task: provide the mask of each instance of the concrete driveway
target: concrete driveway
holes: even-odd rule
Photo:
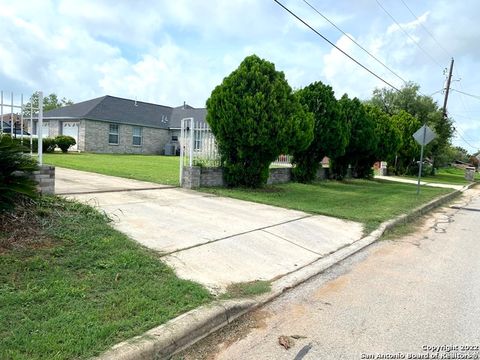
[[[56,168],[56,193],[84,202],[102,209],[113,219],[115,227],[146,247],[160,252],[164,261],[174,268],[179,277],[199,282],[214,292],[222,291],[231,283],[274,279],[303,267],[336,250],[361,238],[363,228],[361,224],[324,216],[315,216],[302,212],[244,201],[214,196],[194,191],[138,181],[60,168]]]

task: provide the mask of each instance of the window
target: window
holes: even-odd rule
[[[109,127],[109,144],[114,145],[118,145],[119,143],[119,125],[117,124],[110,124]]]
[[[174,135],[173,135],[171,139],[173,141],[178,141],[178,136]]]
[[[141,146],[142,144],[142,128],[140,127],[134,126],[132,129],[132,133],[133,137],[132,141],[134,146]]]

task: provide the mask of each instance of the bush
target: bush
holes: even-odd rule
[[[46,138],[42,138],[43,150],[43,152],[50,153],[54,152],[55,149],[57,145],[56,143],[56,139],[55,138],[45,137]],[[23,141],[23,152],[28,153],[26,152],[30,152],[30,138],[28,137],[24,137]],[[32,138],[32,150],[34,153],[38,152],[38,138]],[[21,139],[18,137],[11,140],[19,146],[22,146],[21,143]],[[10,134],[4,134],[3,136],[9,137],[10,139]]]
[[[24,138],[23,141],[23,145],[20,138],[13,138],[13,140],[11,140],[19,146],[22,146],[23,150],[23,152],[28,153],[30,152],[30,138]],[[37,152],[38,148],[38,139],[34,138],[32,140],[32,148],[33,152]],[[3,135],[6,136],[10,137],[10,135],[6,134]]]
[[[207,120],[217,141],[224,170],[224,180],[230,186],[260,187],[266,183],[269,172],[269,165],[281,154],[291,153],[295,150],[305,149],[310,143],[313,137],[313,116],[303,107],[287,82],[283,73],[276,70],[274,64],[253,55],[244,59],[238,68],[225,78],[222,83],[215,88],[207,102]]]
[[[37,162],[27,155],[23,154],[24,148],[9,136],[0,136],[0,211],[2,211],[13,208],[15,201],[24,196],[31,197],[35,197],[36,193],[36,187],[35,183],[29,176],[32,172],[38,169]]]
[[[48,138],[42,138],[42,142],[43,146],[42,145],[43,151],[43,152],[47,153],[51,153],[54,152],[56,145],[56,143],[55,138],[50,138],[46,137]],[[38,149],[38,140],[37,142],[37,151]]]
[[[56,145],[60,148],[63,153],[67,153],[69,148],[74,145],[76,144],[76,142],[74,138],[70,136],[60,135],[56,137],[55,140]]]
[[[423,177],[434,174],[434,169],[432,165],[428,163],[424,162],[422,166],[422,170],[421,177]],[[419,168],[419,167],[418,163],[415,163],[407,168],[407,175],[416,176],[418,176]]]

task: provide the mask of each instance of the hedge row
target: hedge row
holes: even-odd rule
[[[75,138],[68,136],[60,135],[54,138],[50,137],[42,138],[42,144],[43,152],[48,153],[52,153],[58,145],[62,152],[66,153],[70,147],[76,144]],[[33,152],[38,152],[38,138],[31,138],[32,146],[30,146],[30,137],[24,137],[23,142],[24,152],[30,152],[31,148]],[[18,137],[13,139],[14,142],[20,145],[22,143],[21,139]],[[8,134],[4,136],[9,136]]]

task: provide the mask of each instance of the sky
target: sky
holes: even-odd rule
[[[15,93],[15,102],[19,102],[21,92],[26,99],[35,91],[55,94],[78,102],[106,95],[116,96],[172,106],[182,105],[184,101],[195,107],[203,107],[211,92],[247,55],[255,54],[275,64],[277,70],[283,71],[290,85],[297,90],[317,80],[332,86],[338,98],[345,94],[365,100],[370,98],[374,89],[388,86],[349,59],[288,13],[272,0],[59,0],[0,0],[0,89],[4,91],[9,102],[11,92]],[[408,80],[420,85],[422,93],[433,97],[442,106],[446,76],[444,72],[453,56],[455,62],[450,95],[447,108],[457,130],[453,143],[472,153],[480,149],[480,47],[477,42],[480,37],[480,2],[476,0],[445,1],[441,0],[308,0],[310,4],[349,36],[344,35],[323,18],[302,0],[280,0],[284,4],[324,36],[390,84],[399,88]],[[356,41],[399,76],[395,75],[355,45],[349,38]],[[467,96],[458,91],[476,96]]]

